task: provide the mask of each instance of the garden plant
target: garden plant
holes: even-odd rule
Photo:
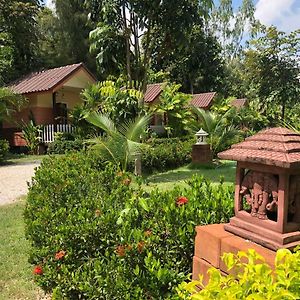
[[[8,153],[9,149],[9,145],[8,141],[0,139],[0,164],[3,160],[4,161],[5,158]]]
[[[191,271],[194,244],[195,225],[222,222],[226,222],[232,214],[232,199],[233,189],[222,184],[214,185],[200,177],[194,177],[189,182],[189,188],[176,188],[168,193],[156,190],[146,193],[133,178],[130,174],[122,172],[117,167],[105,162],[94,152],[68,154],[64,157],[51,157],[43,161],[31,184],[25,212],[26,234],[32,245],[30,258],[37,283],[46,291],[51,292],[53,299],[166,299],[176,296],[175,288]]]
[[[202,279],[182,284],[178,290],[180,299],[193,300],[191,299],[206,300],[214,299],[227,300],[233,300],[244,299],[251,300],[268,299],[277,300],[300,299],[300,278],[299,280],[300,265],[299,261],[300,257],[300,252],[298,248],[294,253],[287,249],[278,249],[275,260],[275,269],[273,270],[269,265],[265,263],[264,258],[257,253],[252,248],[246,252],[241,251],[236,254],[230,253],[224,253],[223,258],[228,270],[239,270],[239,272],[233,272],[237,275],[232,275],[224,276],[219,270],[212,268],[208,271],[210,275],[209,283],[205,287],[202,282]]]

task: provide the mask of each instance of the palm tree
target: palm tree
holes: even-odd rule
[[[26,104],[26,100],[23,96],[13,92],[11,89],[3,87],[4,88],[0,88],[0,122],[4,120],[8,120],[11,118],[12,114],[18,111]]]
[[[140,157],[142,144],[140,142],[145,130],[151,119],[152,115],[141,116],[133,120],[127,121],[117,126],[107,115],[95,112],[91,112],[86,116],[86,120],[92,124],[102,129],[107,134],[106,138],[97,137],[92,141],[95,143],[94,148],[99,150],[103,157],[116,163],[125,172],[129,163]]]
[[[204,110],[199,108],[193,107],[192,110],[196,115],[200,122],[200,126],[210,135],[208,137],[214,157],[216,156],[218,152],[224,150],[232,144],[240,139],[240,132],[237,127],[233,125],[232,120],[232,113],[235,113],[234,109],[230,109],[224,113],[218,113]],[[199,127],[199,123],[197,123],[197,127]]]

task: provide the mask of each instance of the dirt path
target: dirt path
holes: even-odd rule
[[[30,181],[35,172],[34,169],[39,166],[39,162],[33,163],[28,163],[0,166],[0,205],[3,205],[15,202],[19,198],[24,195],[26,195],[28,191],[27,182]]]

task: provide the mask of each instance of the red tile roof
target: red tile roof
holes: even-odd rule
[[[264,130],[253,136],[248,138],[243,142],[231,146],[231,149],[225,151],[218,154],[218,158],[264,164],[268,165],[272,165],[285,168],[300,168],[300,134],[285,128],[279,128],[273,128]]]
[[[156,100],[160,95],[162,91],[162,89],[163,83],[157,83],[153,84],[148,84],[147,87],[144,97],[144,101],[147,103],[150,103]]]
[[[212,104],[214,96],[215,98],[216,92],[210,92],[206,93],[194,94],[192,99],[190,103],[190,105],[200,108],[206,109],[210,107]]]
[[[247,99],[245,98],[241,98],[243,99],[235,99],[231,101],[231,105],[237,108],[241,108],[245,106],[247,103]]]
[[[79,64],[74,64],[56,68],[33,73],[30,74],[13,83],[10,87],[16,92],[22,94],[26,94],[31,93],[48,91],[53,89],[81,68],[84,68],[94,79],[94,77],[86,68],[83,63],[77,63]]]
[[[212,105],[213,100],[214,96],[215,98],[216,92],[210,92],[208,93],[194,94],[190,104],[196,107],[207,109],[208,108]],[[153,84],[149,84],[147,85],[147,89],[144,96],[144,101],[147,103],[151,103],[158,99],[162,91],[165,84],[166,83],[157,83]]]

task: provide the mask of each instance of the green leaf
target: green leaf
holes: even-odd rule
[[[139,201],[140,206],[146,211],[149,212],[149,208],[147,202],[144,198],[140,198]]]

